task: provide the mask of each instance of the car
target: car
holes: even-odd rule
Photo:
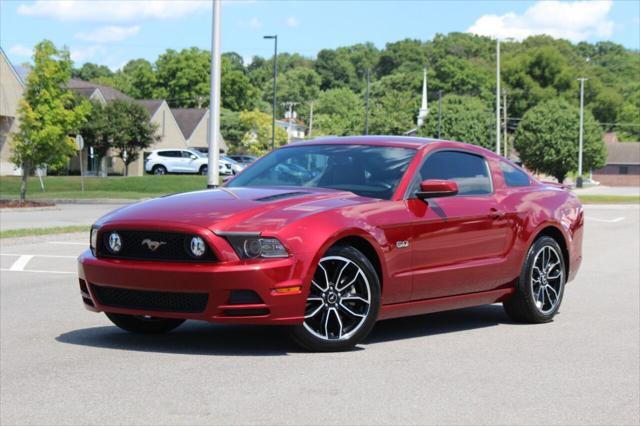
[[[231,158],[225,155],[220,155],[220,160],[225,162],[229,164],[232,171],[232,174],[235,175],[241,172],[246,166],[242,164],[237,162]]]
[[[257,157],[248,155],[239,155],[235,154],[237,155],[230,155],[229,157],[239,163],[246,166],[256,161]]]
[[[565,284],[574,278],[582,261],[584,211],[577,197],[564,186],[540,181],[506,159],[480,147],[458,142],[406,137],[364,136],[313,140],[284,146],[261,158],[221,188],[172,195],[127,206],[100,218],[91,228],[90,248],[78,258],[80,291],[86,309],[105,313],[116,326],[135,333],[165,333],[190,320],[237,324],[287,325],[295,342],[312,351],[344,351],[362,342],[379,320],[502,302],[508,317],[522,323],[544,323],[553,320],[564,296]]]
[[[235,165],[235,161],[230,161],[230,159],[221,153],[219,156],[219,174],[226,176],[230,176],[238,173],[243,169]],[[207,147],[200,147],[198,148],[193,148],[200,154],[208,158],[208,151],[209,151]]]
[[[145,160],[145,172],[157,175],[163,175],[169,173],[196,173],[206,175],[208,171],[208,158],[196,149],[159,149],[151,152]],[[221,161],[219,164],[219,173],[225,175],[232,175],[231,164]]]

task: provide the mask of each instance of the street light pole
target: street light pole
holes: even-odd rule
[[[582,176],[583,172],[583,149],[584,107],[584,82],[589,79],[583,78],[577,78],[580,82],[580,102],[579,125],[579,142],[578,165],[578,175],[576,185],[578,188],[582,188],[583,184],[583,180]]]
[[[218,186],[219,182],[219,171],[220,123],[220,102],[221,94],[220,90],[221,64],[221,45],[220,41],[221,33],[221,0],[212,0],[212,7],[213,11],[212,22],[211,58],[210,81],[210,92],[208,138],[208,160],[207,173],[208,179],[207,188],[214,188]]]
[[[278,35],[269,35],[262,38],[267,39],[274,39],[274,64],[273,68],[274,72],[273,79],[273,93],[272,130],[272,135],[271,150],[273,151],[275,148],[275,126],[277,106],[277,45]]]
[[[500,40],[498,37],[496,40],[496,152],[499,156],[501,147],[500,136],[501,131],[500,126],[500,78]]]

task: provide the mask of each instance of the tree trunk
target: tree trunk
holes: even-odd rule
[[[27,180],[30,170],[28,163],[24,162],[23,161],[22,168],[22,173],[20,189],[20,203],[24,203],[26,199],[27,185]]]
[[[564,181],[566,177],[566,174],[557,174],[554,176],[558,181],[558,183],[562,184]]]
[[[125,177],[128,176],[129,164],[128,162],[125,162],[125,166],[124,175]]]

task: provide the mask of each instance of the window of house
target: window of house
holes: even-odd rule
[[[619,174],[623,175],[627,175],[628,173],[628,166],[624,165],[623,166],[619,166]]]
[[[515,187],[526,186],[530,185],[530,180],[528,175],[523,171],[519,169],[504,161],[500,161],[500,167],[503,173],[505,184],[510,187]]]

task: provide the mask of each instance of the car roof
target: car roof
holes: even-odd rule
[[[491,151],[479,146],[461,142],[430,138],[400,136],[368,135],[367,136],[321,137],[312,140],[301,142],[297,142],[281,147],[285,148],[297,146],[307,146],[333,144],[356,145],[365,145],[378,146],[397,147],[419,149],[428,146],[436,146],[445,148],[462,149],[473,151],[489,156],[495,157],[496,155]]]

